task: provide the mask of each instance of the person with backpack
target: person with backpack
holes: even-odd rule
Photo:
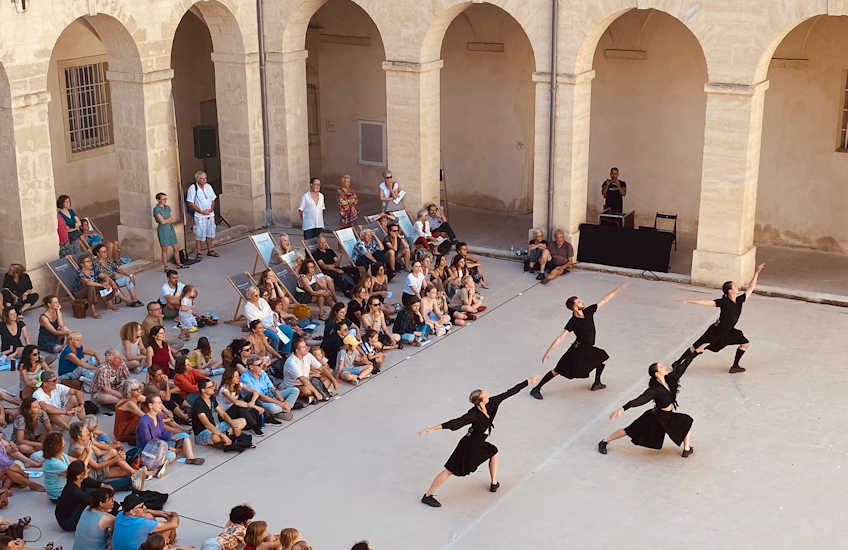
[[[219,253],[214,250],[214,240],[216,233],[216,227],[214,207],[217,196],[211,185],[207,183],[207,175],[203,170],[199,170],[194,173],[195,182],[188,189],[186,199],[187,211],[190,210],[194,217],[193,227],[196,243],[196,258],[200,261],[201,247],[202,242],[206,244],[207,256],[214,257],[219,257]]]
[[[205,463],[204,458],[195,458],[192,443],[187,437],[177,439],[166,429],[162,411],[164,407],[160,396],[154,394],[147,396],[146,400],[140,403],[140,408],[145,414],[140,419],[136,428],[136,439],[137,449],[141,452],[143,464],[151,471],[156,472],[158,476],[162,475],[166,464],[176,461],[178,452],[186,458],[186,464],[201,465]],[[147,458],[145,454],[152,454],[155,450],[157,457]],[[148,445],[152,442],[159,442],[158,445]],[[163,449],[164,453],[158,452]]]

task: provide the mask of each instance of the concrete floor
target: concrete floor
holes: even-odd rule
[[[197,545],[224,523],[230,506],[248,501],[275,530],[295,525],[316,549],[343,549],[365,537],[377,549],[563,548],[570,544],[588,548],[679,546],[700,549],[841,547],[846,533],[838,514],[847,485],[841,468],[847,453],[838,443],[848,406],[841,397],[848,388],[841,370],[848,347],[843,335],[848,309],[756,296],[746,306],[739,326],[754,343],[742,363],[750,370],[742,375],[727,375],[732,349],[699,358],[684,379],[679,409],[694,416],[694,455],[684,461],[671,443],[658,452],[636,447],[623,440],[613,443],[607,456],[596,453],[599,438],[635,419],[642,410],[630,411],[614,422],[605,415],[645,389],[647,365],[656,360],[669,362],[715,318],[715,310],[680,303],[685,298],[712,298],[716,291],[671,283],[628,279],[613,274],[577,271],[548,286],[539,285],[512,262],[485,260],[492,289],[483,293],[490,308],[480,320],[424,347],[391,352],[387,371],[330,403],[296,412],[296,420],[257,438],[258,448],[236,456],[204,449],[205,466],[177,465],[148,488],[172,493],[166,508],[181,513],[180,543]],[[623,280],[632,285],[598,314],[598,344],[610,353],[603,392],[588,392],[588,381],[551,381],[540,403],[523,392],[502,406],[491,441],[501,449],[501,491],[490,494],[485,466],[469,478],[449,480],[438,493],[445,507],[433,510],[417,502],[463,432],[438,432],[419,438],[415,431],[464,413],[469,392],[480,386],[495,393],[554,364],[539,365],[539,357],[564,324],[563,299],[575,293],[592,303]],[[222,258],[208,260],[182,273],[185,281],[200,285],[199,308],[230,316],[236,300],[223,275],[250,268],[254,251],[247,240],[220,247]],[[44,496],[18,490],[4,516],[30,515],[43,532],[39,545],[51,539],[70,548],[71,536],[59,532]],[[143,317],[141,310],[123,309],[100,320],[68,320],[98,352],[116,344],[121,323]],[[211,338],[215,352],[241,332],[234,326],[222,325],[197,333]],[[141,299],[154,297],[162,277],[153,269],[138,276]],[[16,389],[15,373],[0,373],[1,387]],[[30,327],[36,326],[35,312],[25,317]],[[111,429],[111,417],[101,417],[102,426]]]

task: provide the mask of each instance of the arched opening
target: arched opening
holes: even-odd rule
[[[320,7],[309,20],[305,42],[308,55],[306,62],[306,100],[310,174],[321,178],[327,202],[325,226],[334,227],[339,223],[335,189],[344,174],[350,174],[354,188],[360,196],[360,210],[363,215],[379,211],[377,189],[387,165],[386,120],[386,77],[382,65],[385,53],[379,30],[365,11],[351,0],[329,0]],[[298,197],[307,189],[307,181],[292,183],[292,194]]]
[[[755,241],[758,259],[771,265],[764,278],[769,282],[768,271],[790,273],[793,287],[837,294],[848,294],[845,275],[848,270],[848,224],[845,220],[845,171],[848,161],[848,18],[822,15],[804,21],[787,34],[774,51],[767,73],[769,87],[765,95],[762,130],[762,139],[756,209]],[[773,284],[785,285],[789,281],[774,281]]]
[[[478,244],[500,249],[525,243],[527,228],[532,224],[535,86],[531,79],[535,64],[531,43],[521,26],[509,13],[491,4],[472,4],[456,16],[446,30],[441,47],[441,57],[444,63],[441,73],[441,158],[447,202],[449,218],[459,237]],[[498,219],[497,225],[486,221],[494,214]]]
[[[13,261],[22,261],[22,244],[18,237],[21,233],[20,227],[22,214],[19,194],[16,164],[14,132],[11,104],[11,95],[10,84],[4,68],[0,63],[0,141],[3,145],[0,150],[0,188],[7,200],[0,201],[0,263],[7,265]]]
[[[615,19],[602,35],[595,50],[593,65],[595,77],[592,83],[588,181],[587,221],[597,223],[605,201],[601,193],[603,182],[609,178],[612,166],[620,169],[620,179],[627,183],[627,192],[623,199],[623,212],[635,211],[635,226],[653,226],[656,212],[677,214],[677,249],[672,251],[670,271],[689,274],[697,234],[706,104],[704,85],[707,79],[706,61],[698,41],[688,28],[669,14],[653,9],[633,9]],[[660,228],[671,227],[670,222],[661,222]]]

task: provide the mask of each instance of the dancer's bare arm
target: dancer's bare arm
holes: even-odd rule
[[[764,263],[757,266],[751,280],[748,284],[745,293],[746,293],[746,297],[750,297],[756,287],[758,280],[759,273],[764,269],[765,265]]]
[[[714,300],[704,300],[688,299],[683,301],[684,303],[698,305],[711,307],[715,307],[716,305]]]
[[[550,356],[551,352],[558,346],[567,335],[571,331],[564,330],[550,345],[545,352],[542,359],[542,363],[546,362]]]
[[[599,301],[597,303],[598,308],[602,307],[607,303],[619,292],[629,286],[629,283],[623,283],[617,287],[605,296]]]

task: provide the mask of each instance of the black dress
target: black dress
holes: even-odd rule
[[[442,428],[454,431],[470,424],[468,431],[464,437],[459,441],[454,451],[443,466],[455,476],[465,476],[475,471],[484,462],[488,460],[498,452],[497,447],[485,440],[494,428],[493,422],[502,401],[516,394],[529,384],[525,380],[503,393],[490,397],[488,402],[485,406],[488,417],[475,406],[462,416],[441,424]]]
[[[596,334],[596,330],[593,317],[598,308],[597,303],[582,309],[583,319],[573,315],[563,329],[575,333],[576,339],[558,362],[554,370],[559,374],[569,379],[580,378],[588,378],[591,371],[600,366],[609,358],[608,354],[602,349],[594,346]]]
[[[676,396],[679,390],[679,381],[695,356],[690,356],[683,360],[678,360],[672,366],[672,372],[664,376],[668,389],[653,377],[647,389],[639,396],[624,405],[623,410],[643,405],[653,400],[655,404],[654,408],[645,412],[628,426],[624,430],[631,439],[633,444],[658,450],[662,448],[665,434],[680,447],[689,432],[693,422],[692,417],[686,414],[662,410],[670,405],[677,407]]]
[[[726,296],[714,300],[716,307],[720,308],[719,319],[709,327],[705,332],[692,346],[696,348],[705,343],[709,343],[706,349],[717,352],[729,345],[741,345],[749,342],[741,330],[734,328],[741,314],[742,307],[748,297],[744,292],[736,296],[735,303]]]

